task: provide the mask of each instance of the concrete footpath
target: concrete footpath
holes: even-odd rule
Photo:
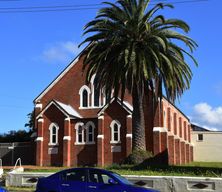
[[[141,176],[127,175],[126,178],[134,183],[147,188],[153,188],[161,191],[162,192],[222,192],[222,178],[215,178],[193,177],[183,177],[161,176]],[[6,174],[6,186],[17,187],[31,187],[35,186],[39,177],[45,177],[50,175],[54,173],[33,173],[29,172],[19,173],[15,173],[11,172]]]

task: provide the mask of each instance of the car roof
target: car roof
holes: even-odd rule
[[[111,171],[107,170],[98,168],[90,167],[82,167],[80,168],[71,168],[63,170],[62,169],[62,173],[63,171],[76,170],[91,170],[100,171],[106,173],[114,173]]]

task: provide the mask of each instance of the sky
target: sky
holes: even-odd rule
[[[75,57],[82,50],[77,47],[84,40],[83,31],[84,25],[95,17],[101,5],[91,6],[87,9],[79,5],[100,4],[102,0],[40,0],[0,0],[0,103],[0,133],[6,133],[11,130],[25,129],[24,124],[28,122],[27,114],[33,110],[33,101],[48,85]],[[193,73],[193,78],[191,83],[191,87],[180,99],[176,104],[190,119],[192,123],[214,130],[222,131],[222,66],[221,62],[222,46],[222,25],[220,20],[222,17],[222,0],[193,0],[189,3],[183,0],[163,0],[163,2],[173,2],[175,9],[166,9],[159,12],[169,18],[175,18],[182,19],[188,23],[191,28],[189,36],[195,40],[199,46],[194,54],[200,66],[196,67],[190,62]],[[53,11],[48,11],[44,12],[41,10],[52,10],[51,8],[40,8],[41,12],[32,12],[38,10],[31,7],[53,7],[54,7]],[[68,11],[61,11],[61,7],[57,6],[69,6]],[[77,4],[81,10],[73,10]],[[159,1],[153,0],[150,6]],[[24,10],[23,7],[30,7]],[[67,7],[62,7],[62,9],[67,9]]]

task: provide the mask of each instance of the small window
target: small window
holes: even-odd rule
[[[84,136],[84,130],[82,126],[80,125],[78,129],[78,143],[82,143],[84,139],[83,140]]]
[[[100,93],[99,89],[94,89],[94,105],[95,107],[99,107],[100,105]]]
[[[89,100],[91,92],[88,86],[84,85],[84,87],[83,85],[79,91],[80,99],[80,109],[81,107],[84,108],[88,108],[90,105]]]
[[[118,141],[119,133],[119,129],[117,124],[114,124],[113,132],[114,138],[113,139],[114,141]]]
[[[82,94],[83,96],[82,95],[83,99],[82,107],[88,107],[88,94],[87,90],[84,89]]]
[[[49,141],[49,145],[57,145],[58,143],[58,134],[59,126],[55,123],[51,123],[49,127],[49,132],[50,136]]]
[[[100,95],[101,97],[99,86],[98,88],[98,83],[96,82],[95,77],[96,75],[94,74],[91,79],[91,83],[92,97],[91,99],[92,103],[92,107],[100,107],[101,105],[101,99]]]
[[[80,122],[75,125],[76,133],[76,140],[75,144],[93,144],[95,143],[94,139],[94,135],[95,125],[92,121],[87,122],[84,126],[84,123]]]
[[[120,129],[121,125],[119,121],[115,120],[113,121],[112,121],[110,125],[111,131],[111,143],[118,143],[122,142],[120,140]]]
[[[76,143],[74,144],[84,144],[85,143],[84,138],[85,131],[84,126],[85,125],[81,122],[80,122],[75,125],[76,133]]]
[[[62,174],[62,179],[65,181],[73,181],[80,182],[84,182],[86,181],[85,177],[86,179],[85,175],[85,171],[81,170],[72,170],[68,171]]]
[[[86,129],[86,143],[89,144],[93,144],[94,142],[94,134],[95,124],[91,121],[90,121],[85,125]]]
[[[111,177],[107,174],[103,173],[100,171],[94,170],[90,170],[89,177],[90,182],[97,183],[105,184],[109,184],[109,180],[114,178]]]
[[[203,141],[203,134],[198,134],[198,136],[197,140],[199,141]]]
[[[88,141],[91,142],[93,141],[93,129],[91,125],[88,127]]]

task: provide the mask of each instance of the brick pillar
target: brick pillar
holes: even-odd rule
[[[168,131],[171,131],[172,130],[172,126],[171,119],[172,121],[171,116],[171,110],[169,106],[167,109],[167,121]]]
[[[72,166],[71,165],[71,138],[70,119],[68,118],[66,118],[64,122],[64,129],[63,146],[63,166],[68,167]]]
[[[183,118],[179,117],[179,137],[182,138],[182,119]]]
[[[98,129],[97,144],[97,165],[102,167],[103,166],[105,165],[104,158],[104,116],[102,115],[98,117]]]
[[[128,115],[127,118],[127,127],[126,142],[126,157],[130,155],[132,152],[132,115]]]
[[[193,147],[194,146],[190,145],[190,162],[193,162],[194,160]]]
[[[155,156],[158,156],[158,160],[163,163],[168,163],[168,149],[167,151],[168,140],[167,129],[163,127],[154,127],[153,132],[154,149],[153,150]]]
[[[44,139],[43,135],[44,121],[44,119],[43,118],[39,118],[37,122],[37,134],[36,143],[37,141],[36,148],[36,165],[39,166],[43,166],[43,137]]]
[[[172,165],[176,164],[175,159],[175,140],[173,135],[170,135],[168,138],[168,148],[169,160],[169,164]]]
[[[181,164],[185,164],[186,155],[185,150],[185,142],[183,141],[181,141]]]
[[[191,125],[189,123],[188,128],[188,141],[190,144],[191,140]]]
[[[37,116],[41,111],[42,109],[42,104],[39,102],[38,101],[35,105],[34,112],[36,118]],[[35,128],[39,127],[38,126],[38,121],[35,121]]]
[[[186,143],[186,163],[190,163],[190,148],[189,145],[190,147],[189,143]]]
[[[177,123],[178,125],[177,120],[177,113],[174,113],[174,135],[178,135],[178,129],[177,131],[178,127]]]
[[[186,122],[184,120],[184,140],[187,141],[187,131],[188,131]]]
[[[179,138],[175,138],[175,155],[176,165],[180,165],[181,163],[181,146],[180,139]]]
[[[155,130],[157,128],[154,128],[153,133],[153,144],[154,142],[153,151],[154,155],[156,155],[160,153],[161,151],[161,139],[160,132]]]

